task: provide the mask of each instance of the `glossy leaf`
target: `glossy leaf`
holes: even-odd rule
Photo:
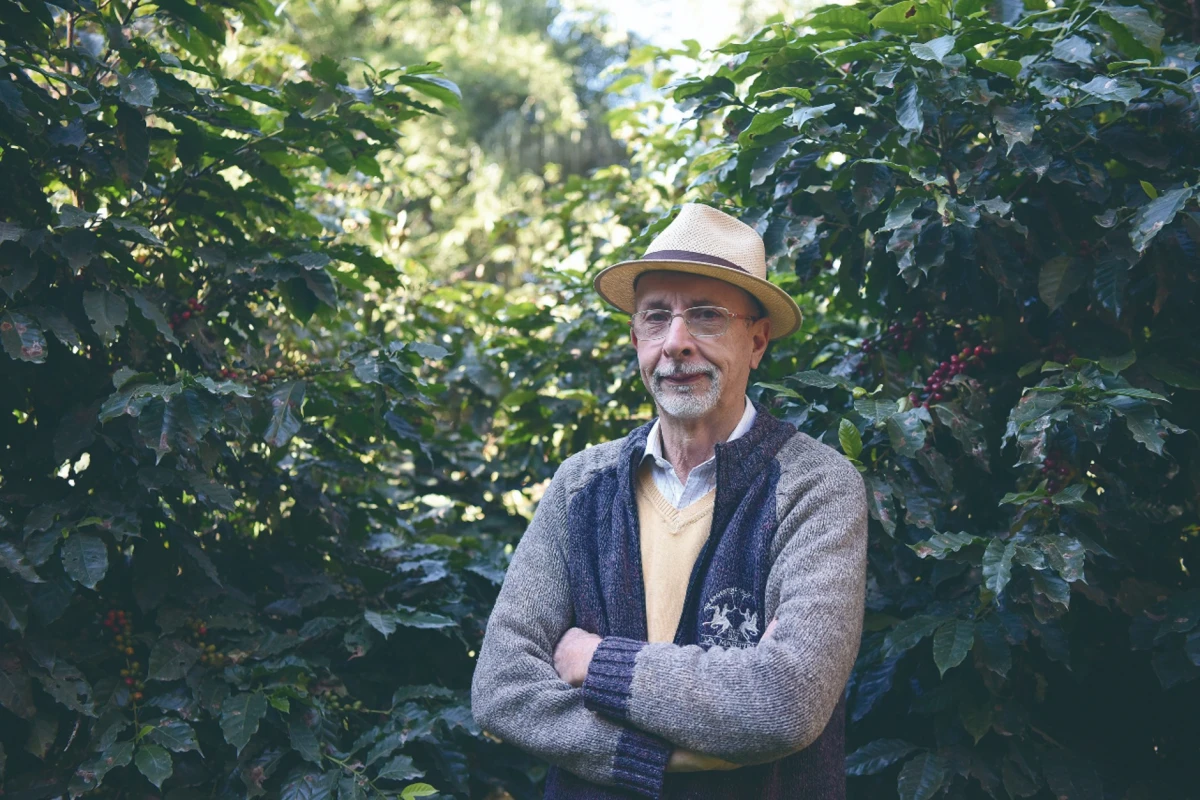
[[[863,746],[846,757],[846,775],[871,775],[879,772],[916,750],[916,746],[906,741],[898,739],[878,739]]]
[[[945,762],[935,754],[923,752],[908,761],[900,771],[897,788],[901,800],[928,800],[938,793],[944,785],[947,770]]]
[[[973,623],[965,620],[950,620],[939,626],[934,635],[933,644],[934,661],[942,675],[948,670],[958,665],[964,660],[974,641],[975,632]]]
[[[107,547],[101,538],[87,534],[72,533],[63,541],[60,552],[64,569],[69,576],[84,587],[92,590],[103,579],[108,569],[108,556]]]
[[[138,747],[134,760],[140,772],[155,786],[161,788],[163,782],[172,775],[174,770],[173,763],[170,753],[164,748],[154,744],[143,744]]]

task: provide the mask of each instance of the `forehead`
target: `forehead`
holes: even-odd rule
[[[640,310],[648,307],[687,306],[705,304],[720,305],[736,310],[746,303],[744,290],[718,279],[684,273],[663,271],[646,272],[638,278],[635,290],[635,306]]]

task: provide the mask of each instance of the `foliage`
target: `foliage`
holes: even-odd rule
[[[1071,2],[1011,8],[962,1],[820,8],[804,26],[769,25],[748,41],[722,48],[716,69],[676,82],[673,98],[724,129],[692,163],[694,192],[734,210],[762,231],[776,266],[775,279],[811,306],[804,334],[774,347],[761,384],[777,413],[854,458],[868,483],[872,516],[867,630],[850,690],[851,775],[856,796],[1061,797],[1179,797],[1190,796],[1190,758],[1200,730],[1184,709],[1197,701],[1200,634],[1196,584],[1188,571],[1197,562],[1197,405],[1200,353],[1196,348],[1198,298],[1191,277],[1200,243],[1196,180],[1200,145],[1196,40],[1164,38],[1160,8]]]
[[[856,461],[869,484],[872,511],[868,626],[850,690],[850,786],[853,797],[1187,797],[1200,661],[1197,562],[1196,315],[1197,29],[1185,5],[910,3],[822,8],[804,25],[775,24],[689,68],[699,49],[634,51],[614,89],[670,86],[676,109],[646,92],[608,117],[630,146],[630,162],[557,182],[544,175],[500,183],[477,145],[439,111],[459,105],[458,89],[429,64],[382,72],[307,54],[317,41],[283,45],[260,4],[108,4],[0,5],[0,169],[11,195],[0,224],[0,378],[8,390],[0,474],[0,767],[6,793],[32,797],[69,793],[311,797],[442,793],[535,795],[541,767],[474,728],[463,692],[505,558],[557,463],[589,444],[620,436],[652,412],[629,353],[625,322],[593,296],[591,270],[642,248],[681,200],[709,200],[754,223],[767,239],[776,279],[805,306],[805,330],[773,346],[751,394]],[[370,64],[428,53],[379,47]]]
[[[339,175],[378,176],[404,122],[458,103],[457,89],[432,63],[372,72],[352,83],[333,59],[266,58],[229,70],[229,49],[262,33],[273,9],[256,1],[111,3],[0,4],[0,170],[8,193],[1,229],[0,381],[6,388],[0,477],[0,776],[9,797],[144,794],[159,786],[167,796],[408,797],[470,791],[468,762],[483,744],[464,695],[498,556],[464,530],[448,529],[447,498],[430,494],[428,478],[442,463],[433,420],[432,366],[449,351],[439,342],[406,335],[379,308],[404,277],[370,249],[335,235],[321,211],[336,203]]]

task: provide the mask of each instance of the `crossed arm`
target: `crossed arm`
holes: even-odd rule
[[[554,663],[554,651],[573,623],[563,538],[566,527],[566,489],[556,476],[518,547],[489,623],[472,687],[476,718],[485,729],[591,782],[628,788],[656,797],[669,761],[675,769],[714,768],[773,761],[807,746],[823,730],[845,684],[857,650],[862,618],[866,513],[861,481],[848,465],[852,478],[838,486],[823,485],[801,492],[788,508],[776,536],[781,543],[768,579],[766,613],[778,620],[777,628],[757,646],[740,650],[639,642],[612,636],[587,644],[586,675],[581,688],[561,679]]]

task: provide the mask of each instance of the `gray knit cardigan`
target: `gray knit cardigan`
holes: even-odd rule
[[[675,642],[647,644],[634,483],[650,426],[644,425],[625,438],[576,453],[559,468],[516,550],[488,625],[473,681],[474,716],[486,730],[552,763],[545,796],[553,798],[796,798],[800,800],[839,800],[845,795],[843,692],[858,650],[865,593],[866,507],[863,482],[854,467],[841,455],[760,409],[755,425],[744,437],[717,446],[717,494],[711,532],[693,570]],[[582,689],[559,680],[552,663],[554,647],[572,625],[603,636]],[[664,774],[668,756],[678,746],[748,766],[734,771]],[[768,622],[779,619],[772,637],[759,641]]]

